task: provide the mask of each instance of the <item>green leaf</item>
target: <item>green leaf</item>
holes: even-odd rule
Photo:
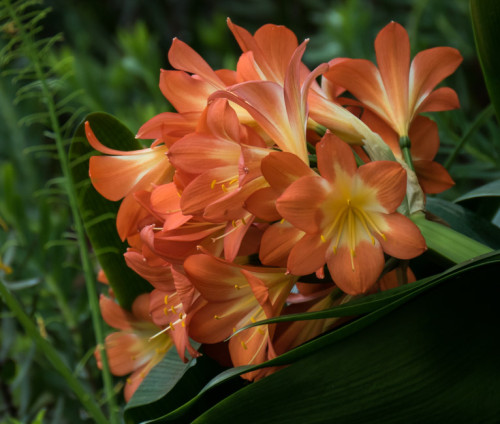
[[[264,379],[240,390],[216,405],[198,418],[195,423],[237,422],[242,423],[288,423],[293,422],[350,424],[361,423],[479,422],[492,423],[500,421],[500,368],[498,364],[498,344],[496,335],[500,320],[496,303],[500,290],[497,279],[500,266],[498,261],[465,271],[435,285],[372,324],[338,343],[329,345]],[[471,290],[482,295],[471,299]]]
[[[455,230],[473,239],[494,249],[500,249],[500,229],[487,220],[476,214],[466,209],[459,205],[441,199],[433,198],[427,198],[426,207],[428,211],[442,219]]]
[[[361,299],[358,306],[363,304],[363,300],[368,305],[374,303],[377,298],[383,299],[389,297],[394,297],[392,302],[382,303],[370,313],[353,321],[342,327],[309,342],[263,364],[256,366],[251,366],[232,368],[223,372],[210,381],[196,397],[177,409],[163,416],[147,422],[152,423],[160,422],[179,423],[190,422],[196,412],[206,407],[207,399],[213,390],[217,390],[221,385],[226,384],[246,372],[269,366],[281,366],[307,360],[312,355],[331,346],[342,345],[343,340],[348,340],[360,332],[371,332],[370,328],[380,320],[388,316],[392,317],[398,311],[405,308],[405,303],[410,303],[435,287],[451,281],[460,281],[463,274],[471,274],[473,270],[493,267],[500,268],[500,252],[495,252],[453,267],[446,271],[433,277],[424,279],[407,286],[404,291],[399,288],[369,296],[365,299]],[[330,310],[332,316],[336,316],[334,309],[343,310],[337,315],[342,317],[344,307],[349,305],[344,305]],[[283,386],[287,385],[287,381],[282,381]],[[425,315],[420,311],[417,315]],[[399,319],[396,315],[395,320]]]
[[[455,203],[470,199],[482,197],[500,197],[500,180],[496,180],[470,191],[454,200]]]
[[[181,361],[175,349],[171,349],[165,357],[145,378],[125,408],[124,416],[127,423],[137,423],[156,418],[176,409],[196,396],[201,389],[215,376],[221,372],[224,368],[208,356],[203,355],[185,364]],[[193,418],[209,408],[215,403],[236,389],[241,387],[241,381],[233,381],[225,390],[213,393],[211,398],[204,399],[204,402],[199,402],[191,413]]]
[[[495,108],[497,118],[500,122],[500,56],[498,53],[498,40],[500,40],[500,3],[496,0],[470,0],[470,6],[473,30],[478,54],[490,98]]]
[[[78,128],[72,141],[69,157],[73,179],[78,190],[78,198],[80,213],[84,222],[85,229],[99,262],[107,277],[117,299],[122,307],[129,309],[133,301],[139,294],[150,291],[152,287],[126,265],[123,255],[128,247],[118,236],[115,223],[116,216],[119,206],[119,202],[112,202],[102,197],[91,185],[88,174],[88,161],[91,155],[98,154],[88,143],[85,136],[84,122]],[[130,131],[113,116],[103,113],[92,113],[86,117],[85,121],[89,121],[92,129],[101,143],[108,147],[120,150],[135,150],[143,148]]]

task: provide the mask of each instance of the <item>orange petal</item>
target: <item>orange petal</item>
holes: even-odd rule
[[[414,113],[430,112],[439,111],[443,111],[457,109],[460,107],[460,103],[457,94],[453,89],[446,87],[442,87],[437,89],[432,92],[426,97],[422,101],[417,109]]]
[[[328,249],[328,243],[322,242],[320,235],[305,235],[293,248],[290,253],[287,264],[288,271],[294,275],[305,275],[313,273],[324,266],[326,254]]]
[[[101,294],[99,301],[100,311],[101,309],[101,314],[105,322],[110,326],[117,329],[123,330],[127,330],[131,329],[130,323],[135,321],[133,315],[122,308],[113,300]]]
[[[327,259],[328,268],[335,283],[341,290],[348,294],[357,295],[365,293],[377,280],[383,270],[384,262],[384,257],[382,249],[379,244],[374,245],[367,241],[361,241],[355,248],[355,254],[351,259],[351,252],[347,246],[340,246],[335,254],[332,251]]]
[[[331,190],[331,185],[324,179],[319,176],[305,176],[292,183],[277,200],[276,207],[279,213],[294,226],[308,233],[314,233],[319,231],[319,227],[322,217],[321,206]]]
[[[158,289],[164,290],[169,289],[174,290],[174,282],[171,270],[171,264],[165,261],[161,266],[151,266],[141,253],[133,251],[128,251],[123,255],[128,266],[152,285]]]
[[[178,112],[184,113],[195,112],[201,112],[205,107],[207,103],[207,98],[216,90],[213,86],[207,82],[198,78],[193,77],[182,71],[161,70],[160,79],[160,89],[163,94]]]
[[[318,169],[321,175],[330,182],[335,181],[335,164],[337,164],[346,172],[350,175],[352,175],[356,172],[357,168],[356,162],[353,153],[348,145],[333,134],[328,131],[317,145],[316,148],[318,164]]]
[[[410,110],[419,108],[421,102],[434,88],[441,81],[455,71],[462,61],[462,57],[456,49],[448,47],[437,47],[419,52],[412,61],[410,72],[410,99],[409,97]]]
[[[433,194],[440,193],[452,187],[455,183],[445,168],[440,164],[436,162],[427,160],[414,161],[415,170],[420,184],[424,193]]]
[[[262,160],[261,167],[262,173],[273,189],[279,194],[280,194],[292,183],[303,176],[307,176],[318,175],[313,171],[301,160],[295,154],[284,152],[272,152]]]
[[[423,253],[426,249],[426,245],[425,240],[417,226],[408,218],[398,213],[394,213],[389,215],[385,215],[384,218],[389,228],[384,232],[385,240],[379,234],[374,234],[382,246],[383,250],[389,255],[401,259],[411,259]]]
[[[165,138],[166,135],[175,139],[178,139],[194,131],[200,115],[199,112],[188,113],[180,114],[182,113],[164,112],[155,116],[142,125],[137,133],[136,138],[145,139],[158,139]]]
[[[421,159],[432,160],[438,152],[439,146],[439,136],[437,124],[430,119],[424,116],[417,116],[413,121],[410,128],[409,135],[411,143],[411,154],[414,162]]]
[[[401,135],[407,134],[407,128],[409,115],[408,106],[408,77],[410,65],[410,46],[408,34],[402,26],[395,22],[391,22],[378,33],[375,42],[375,50],[380,73],[390,104],[392,111],[392,121],[398,133]]]
[[[219,89],[225,88],[224,84],[213,70],[203,58],[195,51],[185,43],[178,39],[174,38],[170,49],[168,53],[168,58],[171,65],[176,69],[188,72],[192,74],[196,74],[204,80],[210,83],[214,88]]]
[[[296,228],[286,221],[273,224],[265,231],[262,237],[260,246],[259,257],[262,263],[266,265],[273,266],[286,267],[289,253],[304,235],[304,232]]]
[[[255,192],[245,200],[244,207],[251,213],[264,221],[273,222],[281,219],[281,215],[276,211],[276,201],[278,197],[277,192],[270,187],[265,187]]]
[[[363,183],[373,188],[376,192],[377,200],[386,213],[392,213],[397,209],[403,200],[406,193],[406,172],[402,166],[396,162],[386,161],[371,162],[362,166],[358,170],[358,174]]]

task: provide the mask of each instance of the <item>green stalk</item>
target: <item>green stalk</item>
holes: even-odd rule
[[[461,140],[457,145],[444,164],[445,169],[449,169],[456,159],[456,158],[460,152],[469,140],[479,127],[483,125],[485,121],[491,117],[495,111],[492,103],[478,115],[476,119],[472,125],[468,130]]]
[[[5,0],[5,5],[12,20],[22,39],[25,53],[32,64],[37,79],[40,83],[43,98],[49,113],[50,123],[52,128],[64,179],[66,192],[68,197],[76,232],[90,307],[93,327],[98,347],[101,351],[102,369],[105,397],[109,407],[110,423],[114,424],[119,422],[117,414],[117,409],[108,359],[104,347],[104,334],[99,306],[95,280],[91,262],[85,240],[86,240],[84,229],[79,214],[76,191],[71,176],[68,159],[64,146],[63,135],[57,117],[55,102],[47,83],[42,67],[34,50],[33,41],[30,35],[26,33],[24,26],[13,9],[10,0]],[[67,379],[65,380],[73,387],[74,383]]]
[[[107,424],[108,422],[106,418],[97,404],[66,365],[61,357],[48,341],[42,337],[36,326],[27,315],[19,303],[10,292],[0,279],[0,294],[8,307],[16,317],[18,321],[23,327],[28,336],[32,339],[48,360],[56,370],[65,380],[68,385],[73,391],[94,421],[99,424]]]
[[[426,241],[428,248],[440,254],[454,263],[461,263],[476,257],[494,251],[491,248],[442,224],[425,219],[424,214],[418,213],[410,217],[419,228]]]
[[[411,142],[409,137],[407,136],[402,136],[404,137],[400,137],[399,142],[400,147],[405,161],[410,169],[414,172],[414,167],[412,158],[411,153]]]

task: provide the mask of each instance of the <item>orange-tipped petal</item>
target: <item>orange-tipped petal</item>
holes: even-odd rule
[[[441,87],[430,93],[420,104],[418,108],[415,113],[429,112],[444,111],[456,109],[460,108],[460,103],[456,92],[452,89],[448,87]]]
[[[365,184],[373,189],[379,204],[385,213],[392,213],[398,208],[403,200],[406,193],[406,172],[402,166],[396,162],[386,161],[377,161],[366,164],[359,168],[358,173],[359,176]]]
[[[289,253],[305,234],[303,231],[296,228],[286,221],[273,224],[266,230],[262,237],[259,254],[259,258],[264,265],[286,267]]]
[[[316,148],[318,164],[318,169],[321,175],[329,181],[331,182],[335,181],[335,169],[336,167],[331,164],[338,164],[344,171],[350,175],[352,175],[356,172],[357,168],[356,162],[353,154],[349,146],[332,133],[328,132],[323,136],[321,141],[317,144]]]
[[[440,193],[452,187],[455,183],[445,168],[440,164],[436,162],[428,160],[421,160],[417,161],[414,161],[415,172],[417,173],[418,180],[424,193],[433,194]]]
[[[388,226],[384,233],[385,238],[376,235],[385,252],[391,256],[401,259],[411,259],[423,253],[426,249],[426,245],[425,240],[417,226],[408,218],[398,213],[383,216]]]
[[[315,272],[324,266],[326,254],[328,249],[328,243],[323,242],[320,235],[307,235],[307,234],[298,241],[291,251],[288,258],[287,267],[289,272],[294,275],[307,275]]]
[[[408,83],[408,77],[410,65],[410,46],[408,34],[402,26],[395,22],[391,22],[380,31],[375,41],[375,50],[380,73],[387,95],[390,100],[390,106],[392,110],[392,120],[399,134],[406,134],[408,122],[408,94],[409,90]]]
[[[101,294],[99,301],[100,308],[102,316],[105,322],[110,326],[117,329],[124,330],[129,330],[131,327],[130,323],[134,321],[134,318],[130,312],[128,312],[119,306],[114,300],[107,297]]]
[[[419,108],[420,104],[425,97],[429,95],[436,85],[455,71],[462,61],[462,57],[456,49],[448,47],[437,47],[419,52],[412,61],[410,72],[410,96],[409,98],[410,110]]]
[[[314,233],[318,231],[322,216],[320,208],[330,192],[330,186],[324,179],[319,176],[305,176],[292,183],[278,199],[276,205],[278,212],[288,221],[298,228],[308,233]]]
[[[174,38],[170,49],[168,55],[169,62],[174,68],[197,75],[209,83],[217,89],[222,89],[226,86],[224,84],[213,70],[203,58],[195,51],[185,43],[178,39]]]
[[[341,290],[348,294],[357,295],[365,293],[376,281],[382,272],[384,264],[384,257],[382,249],[379,244],[374,245],[367,241],[361,241],[356,247],[354,256],[346,245],[339,247],[336,253],[331,253],[327,259],[328,268],[335,283]]]

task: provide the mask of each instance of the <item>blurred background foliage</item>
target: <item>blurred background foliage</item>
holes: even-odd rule
[[[477,124],[449,169],[457,185],[440,196],[451,201],[471,189],[500,177],[500,149],[498,124],[488,108],[489,102],[475,50],[467,1],[433,2],[426,0],[282,0],[271,2],[264,0],[187,0],[183,1],[97,0],[78,1],[46,0],[43,4],[53,9],[42,22],[43,30],[36,37],[62,36],[45,55],[56,99],[67,99],[60,107],[59,116],[69,143],[72,132],[88,112],[105,111],[116,116],[134,132],[147,120],[157,114],[171,109],[158,88],[159,69],[168,67],[167,54],[172,38],[177,36],[198,51],[214,69],[225,67],[234,69],[239,53],[238,47],[226,25],[226,17],[252,32],[265,23],[283,24],[292,29],[300,40],[311,38],[304,60],[310,67],[338,56],[374,59],[373,42],[377,32],[391,20],[401,23],[409,31],[413,54],[423,49],[446,45],[458,48],[464,57],[463,65],[444,83],[458,91],[462,109],[433,116],[439,123],[442,147],[438,159],[443,164],[456,148],[483,111],[485,118]],[[51,342],[88,390],[102,402],[101,381],[92,355],[95,344],[91,328],[87,299],[66,197],[59,184],[61,174],[51,134],[36,118],[46,106],[34,98],[17,102],[16,93],[23,84],[16,79],[16,71],[27,64],[22,57],[6,64],[0,59],[0,276],[39,327],[41,334]],[[86,422],[88,418],[62,380],[37,351],[4,304],[0,302],[0,423],[34,422],[67,423]],[[16,28],[7,20],[2,20],[0,49],[7,44]],[[467,202],[466,207],[480,209],[481,202]],[[488,210],[490,219],[497,210]]]

